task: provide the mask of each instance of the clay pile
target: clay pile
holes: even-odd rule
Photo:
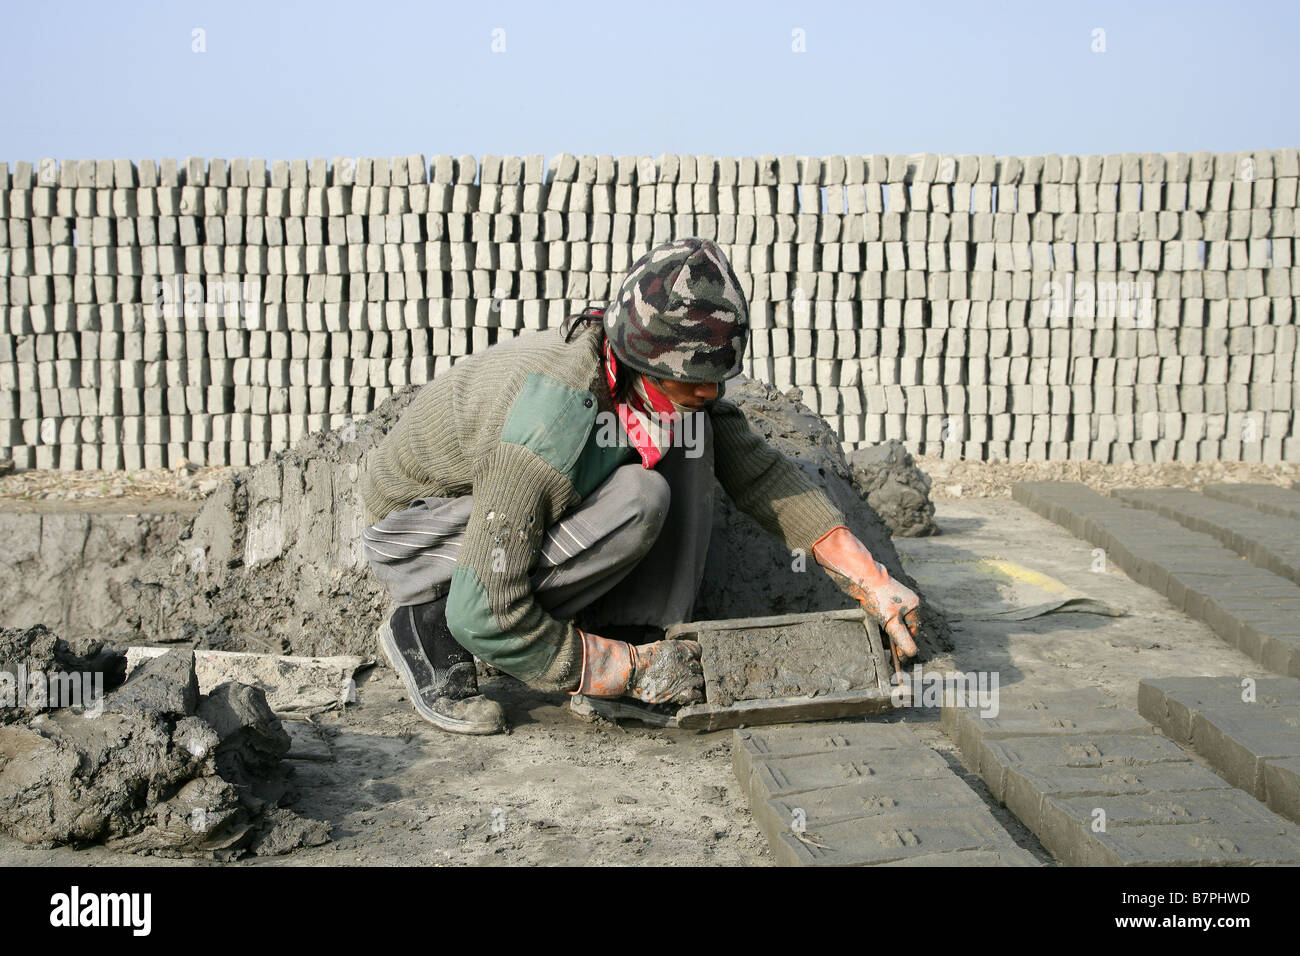
[[[767,383],[739,377],[728,382],[725,396],[743,409],[751,429],[784,455],[795,461],[845,515],[847,525],[894,578],[916,591],[922,598],[921,636],[918,641],[919,659],[925,659],[952,648],[947,619],[926,605],[918,584],[904,571],[885,522],[859,490],[835,432],[825,420],[802,404],[798,389],[784,394]],[[760,616],[859,607],[856,601],[839,589],[811,555],[793,555],[749,516],[737,510],[719,486],[715,488],[714,524],[705,574],[694,616],[698,620]]]
[[[407,387],[368,417],[331,431],[306,436],[292,448],[228,479],[208,498],[175,547],[147,565],[138,578],[135,620],[144,637],[154,642],[180,641],[209,648],[298,655],[375,654],[374,635],[388,609],[388,596],[370,572],[360,546],[365,521],[357,484],[359,465],[366,452],[380,442],[417,390]],[[739,617],[856,607],[809,556],[796,563],[784,546],[734,507],[720,488],[715,489],[714,538],[695,618]],[[903,571],[885,523],[860,493],[835,433],[822,418],[770,386],[740,378],[728,382],[727,395],[744,409],[753,428],[782,452],[794,458],[847,516],[849,525],[893,575],[915,589],[916,585]],[[922,656],[951,648],[943,617],[928,610],[923,619]]]
[[[41,625],[28,628],[0,628],[0,726],[30,719],[49,707],[51,694],[49,675],[78,675],[75,681],[59,680],[53,694],[60,698],[74,698],[73,702],[79,706],[93,695],[100,695],[121,685],[127,673],[127,656],[93,640],[65,640]]]
[[[274,855],[328,841],[328,825],[302,818],[284,806],[295,798],[290,769],[281,761],[291,742],[260,689],[231,682],[200,696],[192,651],[174,650],[145,662],[114,690],[110,681],[125,672],[125,654],[107,651],[88,661],[92,670],[36,670],[31,663],[86,665],[88,659],[68,657],[68,646],[41,626],[27,631],[0,630],[0,652],[14,652],[0,678],[0,699],[9,718],[0,728],[0,829],[27,844],[82,846],[99,842],[114,850],[150,855],[231,860],[246,854]],[[107,693],[83,695],[68,706],[67,687],[79,683]],[[24,696],[44,682],[45,690],[21,708],[3,698],[7,693]],[[26,683],[15,687],[20,673]]]
[[[0,509],[0,584],[0,627],[24,627],[43,623],[68,640],[88,636],[113,643],[130,643],[137,640],[136,628],[129,615],[135,597],[130,582],[154,553],[171,547],[196,510],[189,502],[139,499],[87,499],[26,502],[9,497]]]
[[[930,497],[931,480],[916,464],[914,459],[900,440],[892,439],[875,446],[856,450],[848,456],[855,485],[871,507],[884,521],[895,537],[921,537],[940,533],[934,519],[935,509]]]
[[[358,484],[359,465],[366,452],[379,443],[418,389],[410,386],[394,395],[372,414],[334,430],[307,435],[291,448],[222,481],[174,544],[143,565],[134,583],[133,623],[143,637],[151,643],[182,642],[211,649],[311,656],[354,654],[369,658],[375,654],[375,632],[387,609],[388,595],[370,572],[360,545],[365,522]]]

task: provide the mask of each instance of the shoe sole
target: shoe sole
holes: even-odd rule
[[[633,719],[655,727],[673,728],[678,726],[678,714],[666,714],[650,710],[646,705],[632,702],[622,699],[588,697],[584,695],[574,695],[570,700],[570,707],[574,712],[585,716],[593,712],[608,720]]]
[[[402,680],[411,701],[417,713],[427,721],[444,730],[454,733],[469,735],[489,735],[504,732],[504,728],[497,724],[485,725],[442,715],[433,710],[424,702],[413,674],[398,650],[389,624],[386,620],[380,629],[379,644],[390,665]]]

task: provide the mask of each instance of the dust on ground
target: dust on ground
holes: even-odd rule
[[[589,722],[569,712],[566,695],[538,692],[505,677],[483,683],[483,692],[502,702],[515,725],[509,736],[467,737],[446,734],[415,715],[394,672],[377,667],[357,683],[359,703],[316,722],[335,762],[293,761],[301,797],[291,808],[302,816],[331,822],[333,842],[284,857],[245,860],[233,865],[683,865],[770,864],[771,857],[730,769],[730,730],[706,734]],[[32,848],[0,835],[0,865],[171,865],[171,860],[123,856],[95,846],[85,850]]]
[[[359,678],[359,703],[318,722],[334,762],[295,761],[301,798],[293,810],[331,823],[333,842],[283,857],[247,860],[225,866],[471,864],[771,865],[772,858],[731,773],[729,731],[706,733],[586,722],[568,711],[566,695],[537,692],[506,678],[484,683],[485,692],[501,701],[516,727],[509,736],[471,738],[446,734],[417,718],[392,671],[378,667]],[[1260,666],[1113,566],[1097,574],[1091,546],[1012,501],[994,500],[941,500],[936,508],[941,535],[896,542],[900,551],[938,560],[968,560],[975,554],[1014,560],[1129,613],[1118,618],[1076,613],[1053,614],[1026,621],[954,621],[952,654],[925,663],[926,670],[997,670],[1004,694],[1098,686],[1125,706],[1135,707],[1138,680],[1158,675],[1258,675]],[[1035,851],[1036,840],[1006,809],[996,805],[977,775],[964,768],[954,745],[939,729],[938,711],[920,709],[886,717],[907,723],[977,791],[1020,845]],[[0,865],[79,865],[168,864],[174,861],[126,856],[104,850],[34,849],[0,836]]]

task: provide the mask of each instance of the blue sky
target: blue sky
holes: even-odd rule
[[[929,152],[1014,154],[1265,149],[1300,145],[1300,109],[1296,105],[1300,2],[1267,2],[897,2],[502,2],[141,2],[98,0],[2,3],[0,160],[183,156],[288,158],[410,154],[699,153],[725,155]],[[193,52],[195,29],[202,29],[205,52]],[[1105,51],[1093,53],[1097,29],[1104,30]]]

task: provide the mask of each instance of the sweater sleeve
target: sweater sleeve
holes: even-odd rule
[[[581,638],[572,622],[554,619],[538,604],[532,592],[530,574],[539,556],[546,529],[564,512],[574,491],[570,480],[524,444],[499,443],[481,464],[474,478],[472,510],[450,587],[447,606],[448,627],[459,642],[482,660],[531,685],[546,690],[575,690],[579,683],[582,660]]]
[[[846,524],[844,515],[798,465],[784,456],[751,430],[741,409],[730,400],[718,399],[711,408],[715,447],[715,473],[723,488],[739,509],[750,515],[766,530],[785,541],[787,547],[809,553],[815,541],[836,526]]]

